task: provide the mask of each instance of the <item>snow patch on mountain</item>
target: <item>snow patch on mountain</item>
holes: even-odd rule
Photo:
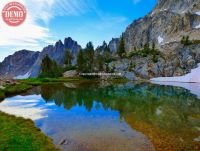
[[[200,24],[196,26],[195,29],[199,29],[200,28]]]
[[[158,43],[161,44],[164,40],[160,35],[158,38]]]
[[[199,63],[197,68],[192,70],[191,73],[187,74],[183,76],[175,77],[163,77],[155,78],[151,79],[151,81],[164,82],[176,82],[191,83],[200,83],[200,75],[199,77],[200,73],[200,65]]]
[[[196,12],[195,14],[200,16],[200,11]]]
[[[16,77],[13,78],[16,79],[26,79],[30,77],[30,73],[29,72],[23,75],[20,75]]]

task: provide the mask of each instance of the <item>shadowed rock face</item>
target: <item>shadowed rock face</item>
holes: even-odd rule
[[[0,65],[0,76],[9,78],[10,77],[15,77],[20,75],[24,75],[28,73],[30,69],[33,65],[37,59],[39,55],[39,52],[37,52],[26,50],[21,50],[5,58],[3,62]]]
[[[31,75],[29,76],[33,77],[37,77],[38,76],[40,72],[40,68],[41,64],[43,58],[47,55],[53,60],[57,62],[57,64],[62,65],[60,66],[64,65],[65,54],[68,49],[73,55],[73,59],[72,63],[75,64],[76,64],[76,57],[78,53],[81,48],[81,46],[75,41],[74,41],[70,38],[66,38],[64,41],[64,45],[60,39],[58,42],[56,42],[55,46],[51,45],[48,46],[44,48],[42,52],[40,54],[38,58],[32,67],[30,71]]]
[[[113,53],[117,52],[117,48],[119,44],[119,38],[113,38],[109,43],[109,45],[108,45],[110,49],[111,53]]]
[[[198,12],[200,12],[200,1],[198,0],[159,0],[157,5],[153,11],[143,18],[141,18],[135,21],[130,25],[127,28],[124,34],[124,37],[126,45],[126,50],[130,51],[134,49],[134,47],[140,47],[146,43],[150,43],[155,42],[158,47],[159,47],[168,43],[176,41],[180,41],[181,37],[184,35],[189,35],[195,39],[200,39],[200,27],[198,28],[197,28],[200,23],[200,15],[198,15]]]
[[[60,40],[54,44],[56,45],[50,45],[46,47],[40,52],[36,52],[25,50],[19,51],[7,57],[0,65],[0,76],[10,77],[11,78],[16,77],[22,75],[26,75],[31,77],[35,77],[39,76],[42,59],[47,55],[58,64],[62,66],[64,65],[64,60],[66,51],[69,50],[73,55],[73,59],[72,63],[75,64],[76,62],[76,57],[81,47],[78,43],[70,38],[66,38],[64,41],[64,45],[61,40]]]

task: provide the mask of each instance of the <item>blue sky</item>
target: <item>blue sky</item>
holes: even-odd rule
[[[101,45],[104,39],[108,42],[114,37],[119,37],[121,33],[125,31],[126,27],[136,19],[144,16],[148,13],[154,8],[156,4],[156,0],[88,0],[16,0],[24,4],[28,12],[26,21],[21,25],[17,27],[8,27],[0,18],[0,49],[1,53],[0,58],[0,62],[5,57],[20,49],[27,49],[36,51],[40,51],[45,46],[49,44],[53,44],[61,38],[62,42],[65,37],[71,37],[79,43],[83,48],[88,41],[92,41],[95,46]],[[0,2],[0,9],[2,9],[5,4],[12,0],[5,0]]]

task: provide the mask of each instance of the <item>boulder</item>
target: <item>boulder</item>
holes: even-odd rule
[[[70,78],[78,76],[78,72],[75,70],[71,70],[69,71],[65,71],[67,72],[63,73],[63,77]]]

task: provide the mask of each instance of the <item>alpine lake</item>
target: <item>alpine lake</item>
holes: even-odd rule
[[[106,82],[92,81],[94,82],[71,82],[52,84],[46,84],[32,88],[25,93],[4,99],[0,104],[0,111],[17,116],[32,119],[37,127],[46,135],[51,138],[57,147],[64,151],[200,151],[200,99],[189,90],[176,86],[171,86],[147,83],[143,82],[114,83]]]

